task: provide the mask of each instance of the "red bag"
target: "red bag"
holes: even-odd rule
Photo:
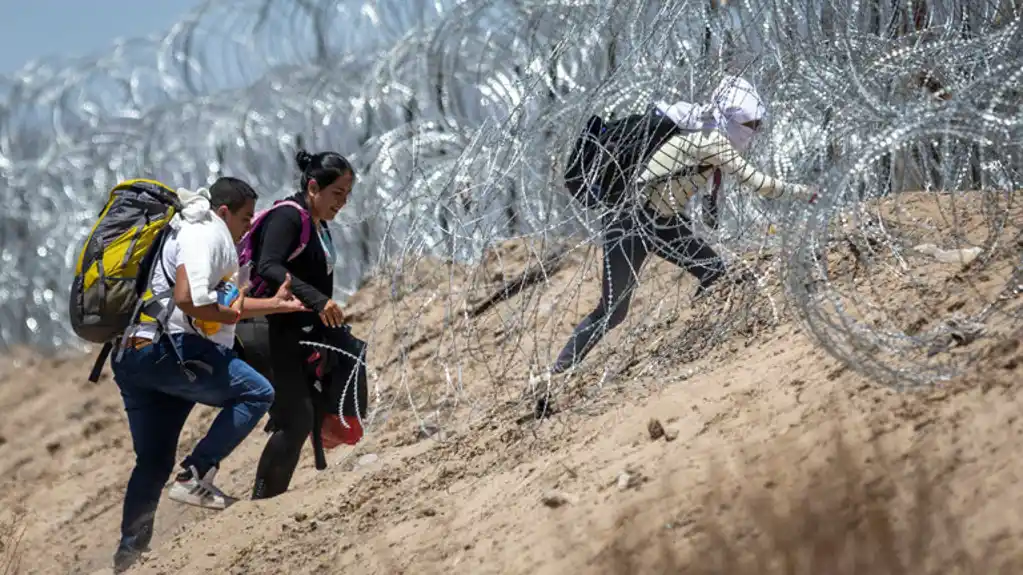
[[[361,439],[363,435],[363,431],[358,418],[346,416],[339,416],[332,414],[328,414],[322,419],[321,430],[321,438],[324,449],[331,449],[343,445],[356,445]]]

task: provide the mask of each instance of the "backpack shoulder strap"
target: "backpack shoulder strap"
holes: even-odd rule
[[[92,383],[98,383],[101,375],[102,369],[113,349],[113,341],[107,341],[102,347],[96,358],[93,366],[88,377],[88,381]]]
[[[144,313],[155,320],[157,325],[156,340],[160,337],[166,326],[175,305],[173,298],[174,276],[167,271],[163,255],[167,240],[172,231],[169,227],[161,231],[151,249],[151,254],[146,254],[154,259],[149,264],[143,287],[139,292],[138,301],[129,320],[129,327],[137,325],[140,315]],[[158,293],[152,293],[149,298],[145,297],[146,291],[151,289],[153,278],[159,265],[162,274],[168,284],[168,289]],[[131,330],[126,328],[120,339],[120,349],[115,359],[119,360],[122,355]],[[161,300],[169,297],[168,303],[164,305]]]
[[[298,247],[288,256],[288,262],[298,256],[307,245],[311,236],[311,218],[308,211],[298,203],[291,200],[279,200],[268,208],[257,213],[253,219],[250,229],[239,242],[240,263],[247,261],[252,257],[253,248],[252,241],[257,229],[271,212],[282,207],[293,207],[299,212],[302,226]]]
[[[282,200],[275,203],[270,209],[274,209],[283,206],[289,206],[294,208],[299,211],[301,222],[301,228],[299,244],[293,252],[288,256],[288,262],[297,257],[305,248],[308,244],[311,238],[312,224],[311,217],[308,211],[298,203],[291,200]]]

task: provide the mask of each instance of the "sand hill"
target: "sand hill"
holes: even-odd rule
[[[738,289],[692,303],[692,281],[661,261],[647,266],[627,323],[609,335],[567,384],[553,417],[536,422],[522,390],[531,366],[550,359],[598,297],[599,250],[587,244],[568,250],[543,280],[489,306],[486,299],[556,248],[518,240],[496,248],[475,268],[426,261],[371,279],[348,305],[354,332],[371,342],[373,400],[368,436],[361,445],[329,453],[330,468],[317,473],[307,449],[289,494],[267,502],[242,501],[220,514],[161,502],[153,551],[133,573],[738,573],[744,561],[772,559],[749,573],[1007,573],[1023,559],[1023,342],[1023,290],[1002,292],[1023,251],[1018,193],[1004,230],[991,229],[977,197],[955,228],[996,240],[977,263],[946,262],[932,253],[904,252],[913,274],[858,271],[854,242],[834,244],[828,254],[832,284],[852,293],[882,293],[891,306],[863,319],[922,329],[953,310],[969,316],[1002,297],[981,336],[957,339],[958,347],[937,352],[969,358],[966,376],[937,387],[900,393],[846,366],[818,346],[787,307],[773,271],[778,254],[749,256],[766,282],[755,297]],[[110,378],[95,386],[86,381],[90,357],[48,357],[21,350],[0,361],[0,573],[92,573],[107,570],[116,541],[121,499],[133,458],[121,401]],[[222,488],[246,497],[265,435],[257,430],[222,467]],[[908,242],[948,247],[934,199],[908,195],[899,208],[930,225],[902,231]],[[212,418],[212,409],[195,410],[180,441],[189,448]],[[786,570],[787,559],[804,566]]]

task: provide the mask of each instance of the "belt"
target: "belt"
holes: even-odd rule
[[[125,342],[123,346],[125,349],[132,348],[136,350],[140,350],[145,348],[153,343],[151,339],[140,337],[131,337]]]

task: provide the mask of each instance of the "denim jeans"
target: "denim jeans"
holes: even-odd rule
[[[124,402],[137,461],[126,489],[121,526],[121,549],[139,551],[147,549],[152,536],[154,519],[161,492],[173,471],[178,440],[183,426],[193,406],[197,403],[222,408],[208,431],[181,465],[194,465],[202,474],[222,461],[248,436],[272,404],[275,395],[269,381],[237,356],[235,352],[197,335],[189,334],[172,334],[141,349],[127,348],[120,360],[112,360],[112,370]],[[178,346],[183,358],[190,362],[199,361],[212,368],[212,373],[193,367],[197,379],[191,382],[182,371],[170,339]]]

